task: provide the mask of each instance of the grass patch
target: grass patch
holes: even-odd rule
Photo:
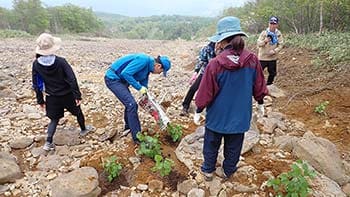
[[[32,36],[28,33],[24,31],[14,30],[9,30],[5,29],[7,30],[0,30],[0,38],[11,38],[26,37],[30,37]]]

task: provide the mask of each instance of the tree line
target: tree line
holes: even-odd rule
[[[71,4],[67,4],[62,6],[50,7],[44,7],[40,0],[13,0],[13,9],[10,10],[0,7],[0,29],[22,30],[31,34],[37,34],[45,31],[49,31],[52,33],[72,33],[93,32],[97,32],[104,28],[104,24],[99,20],[91,9],[82,8]]]
[[[298,34],[317,33],[321,33],[325,31],[334,31],[345,32],[350,30],[350,0],[281,0],[277,1],[273,0],[256,0],[247,2],[243,7],[235,8],[228,8],[223,11],[223,15],[233,15],[240,18],[246,30],[251,33],[258,33],[267,26],[268,18],[273,15],[278,16],[281,22],[280,27],[285,32],[292,32]]]
[[[171,40],[180,38],[188,40],[207,37],[211,35],[215,32],[217,20],[224,16],[231,15],[236,16],[241,19],[243,29],[251,34],[256,34],[267,27],[268,18],[273,15],[279,17],[280,21],[280,28],[285,33],[290,33],[303,34],[327,31],[335,31],[348,32],[350,29],[350,0],[250,0],[241,7],[233,7],[225,9],[219,17],[206,17],[184,16],[175,15],[171,16],[130,17],[114,14],[96,13],[91,9],[84,8],[70,4],[52,7],[44,6],[40,0],[13,0],[13,9],[0,8],[0,29],[20,30],[35,35],[44,31],[48,31],[52,33],[89,33],[93,35],[134,39],[158,39]]]
[[[214,18],[208,17],[185,16],[175,15],[170,16],[164,15],[159,16],[141,17],[127,17],[119,15],[108,14],[104,13],[97,13],[97,16],[103,21],[107,28],[109,32],[108,34],[112,35],[113,37],[135,39],[148,39],[171,40],[177,39],[179,38],[189,40],[193,39],[198,38],[199,33],[202,29],[206,29],[210,24],[214,23]]]

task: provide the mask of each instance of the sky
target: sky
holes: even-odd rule
[[[119,14],[127,16],[140,16],[163,15],[175,15],[202,16],[211,16],[209,17],[217,16],[224,8],[231,7],[238,7],[243,5],[249,0],[41,0],[44,6],[54,6],[63,5],[69,3],[82,7],[87,8],[91,8],[95,11],[100,11],[110,13]],[[12,8],[12,0],[0,0],[0,7],[4,7],[10,9]]]

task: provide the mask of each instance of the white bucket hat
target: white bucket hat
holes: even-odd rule
[[[43,55],[53,55],[59,48],[60,50],[61,44],[62,42],[60,38],[56,37],[54,37],[50,34],[46,33],[42,33],[37,39],[36,41],[37,45],[35,52],[38,54]]]

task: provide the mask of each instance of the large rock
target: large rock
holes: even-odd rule
[[[16,179],[21,178],[22,174],[20,169],[17,163],[16,164],[16,160],[11,154],[4,152],[0,152],[0,184],[12,182],[14,182]]]
[[[299,139],[299,138],[295,136],[291,136],[286,135],[284,136],[275,137],[274,140],[274,144],[281,149],[285,151],[290,152],[293,150],[295,145]]]
[[[90,167],[84,167],[73,171],[67,174],[62,175],[58,177],[49,184],[52,189],[52,196],[55,197],[68,197],[66,196],[75,197],[97,197],[101,193],[101,189],[98,186],[98,173],[94,168]]]
[[[57,128],[57,130],[54,136],[54,141],[56,145],[66,145],[70,146],[77,145],[81,143],[81,139],[79,137],[79,129],[71,127],[67,128]]]
[[[15,139],[10,142],[10,147],[16,149],[21,149],[25,148],[29,146],[33,143],[34,139],[33,137],[20,137]]]
[[[310,184],[313,190],[313,193],[312,193],[314,197],[326,197],[330,196],[339,197],[346,197],[347,195],[345,194],[337,183],[329,178],[319,173],[317,173],[317,176],[312,180],[311,184]]]
[[[277,98],[281,97],[285,97],[285,92],[281,89],[279,89],[276,85],[272,84],[273,85],[268,85],[267,87],[269,91],[269,94],[273,97]]]
[[[49,155],[46,157],[42,156],[40,159],[40,161],[37,166],[38,169],[43,171],[47,171],[59,169],[64,163],[68,158],[68,156],[53,155]]]
[[[338,183],[338,184],[342,185],[346,183],[350,180],[348,176],[346,175],[344,167],[341,160],[340,155],[335,145],[328,140],[323,138],[314,136],[310,131],[304,134],[303,138],[298,141],[293,149],[293,153],[299,158],[306,161],[316,169],[323,174],[327,176]]]

